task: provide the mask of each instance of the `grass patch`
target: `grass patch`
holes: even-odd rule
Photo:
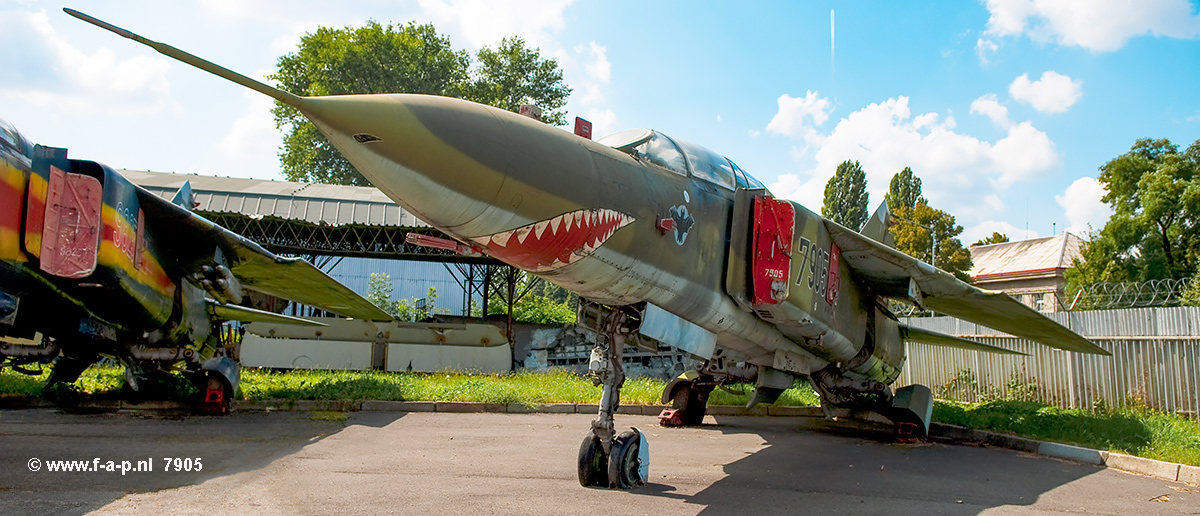
[[[348,414],[344,412],[332,411],[315,411],[310,413],[309,418],[310,421],[326,421],[344,424],[348,418]]]
[[[251,400],[321,400],[448,401],[535,405],[555,403],[598,404],[602,388],[564,369],[541,374],[523,372],[495,375],[450,372],[436,373],[396,373],[372,371],[278,371],[247,369],[243,371],[239,398]],[[974,405],[937,401],[933,413],[934,421],[1042,440],[1061,442],[1162,460],[1200,466],[1200,422],[1143,408],[1092,411],[1058,408],[1031,401],[997,400]],[[74,385],[42,392],[47,373],[31,376],[0,369],[0,394],[38,396],[67,401],[83,396],[102,397],[123,396],[124,372],[120,367],[90,367]],[[621,392],[624,405],[658,405],[665,382],[658,380],[629,378]],[[776,404],[787,406],[818,406],[818,398],[806,383],[798,381],[797,386],[784,392]],[[731,386],[735,394],[718,388],[710,395],[710,405],[746,405],[752,385]],[[171,400],[189,393],[183,386],[173,386]],[[334,413],[315,413],[311,417],[337,422]]]
[[[1030,401],[998,400],[975,405],[938,401],[935,405],[933,415],[935,421],[972,428],[1013,434],[1034,439],[1066,443],[1154,459],[1200,466],[1200,423],[1175,415],[1162,413],[1145,407],[1107,410],[1094,412],[1080,409],[1064,409]]]

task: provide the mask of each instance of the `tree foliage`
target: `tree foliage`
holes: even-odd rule
[[[555,59],[542,59],[538,49],[528,49],[522,37],[503,38],[497,49],[481,48],[476,55],[478,63],[475,67],[473,77],[466,89],[464,97],[470,100],[515,112],[524,104],[534,104],[543,110],[542,121],[555,125],[566,124],[566,113],[561,109],[565,106],[570,90],[563,82],[562,72]]]
[[[1082,249],[1083,258],[1067,274],[1068,281],[1075,287],[1098,282],[1141,282],[1149,280],[1195,276],[1200,265],[1200,139],[1193,143],[1183,152],[1167,139],[1141,139],[1134,144],[1130,151],[1111,160],[1101,167],[1100,181],[1106,191],[1103,201],[1112,207],[1114,213],[1102,229],[1090,235],[1091,239]]]
[[[994,232],[991,236],[987,237],[972,244],[971,247],[1009,242],[1010,240],[1007,235],[998,232]]]
[[[896,249],[952,273],[961,280],[970,282],[967,272],[973,266],[970,253],[956,237],[964,230],[949,213],[929,207],[921,191],[922,182],[908,166],[901,171],[893,176],[886,199],[896,222],[890,229],[894,236]],[[935,239],[937,248],[936,257],[933,251]],[[1004,236],[997,233],[992,236]]]
[[[839,165],[834,175],[827,184],[824,191],[824,198],[822,210],[822,216],[846,227],[857,231],[861,229],[869,217],[867,208],[868,202],[865,173],[858,161],[852,162],[848,160]]]
[[[970,253],[957,237],[965,228],[956,224],[955,217],[944,211],[935,209],[922,202],[911,208],[901,207],[893,211],[897,223],[890,228],[895,238],[895,248],[909,255],[924,261],[953,274],[961,280],[969,282],[971,277],[966,273],[973,267]],[[932,253],[936,239],[936,256]]]
[[[408,322],[421,321],[435,314],[434,303],[439,296],[435,287],[429,287],[425,298],[393,299],[393,282],[388,273],[371,273],[365,298],[386,312],[398,321]]]
[[[928,204],[927,200],[922,196],[922,182],[909,167],[905,167],[902,171],[893,176],[890,182],[889,191],[884,198],[891,210],[903,207],[911,208],[920,203]]]
[[[284,90],[301,96],[377,93],[420,93],[463,98],[515,111],[525,103],[540,106],[546,114],[543,118],[555,124],[565,123],[565,114],[561,111],[571,91],[564,82],[556,59],[542,59],[538,49],[530,49],[520,37],[505,38],[495,50],[485,47],[477,53],[478,65],[472,68],[469,53],[453,49],[448,38],[438,33],[431,24],[383,25],[370,19],[363,27],[320,28],[303,36],[298,49],[279,58],[276,72],[268,76]],[[279,154],[284,175],[294,181],[364,185],[370,184],[325,138],[299,111],[277,102],[273,110],[277,127],[287,132]]]
[[[550,325],[567,325],[576,323],[576,308],[578,304],[578,296],[567,290],[523,271],[517,270],[515,293],[516,299],[513,304],[513,317],[514,321]],[[488,303],[489,314],[494,315],[507,313],[507,287],[504,275],[496,275],[491,286],[491,296]]]

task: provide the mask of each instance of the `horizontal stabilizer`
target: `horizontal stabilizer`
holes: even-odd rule
[[[1103,355],[1111,354],[1095,344],[1000,291],[983,290],[968,284],[948,273],[829,220],[824,220],[825,226],[841,253],[841,258],[877,295],[915,301],[936,312],[979,324],[1022,338],[1063,350]],[[910,287],[914,283],[919,293],[910,292]]]
[[[327,326],[326,324],[298,317],[289,316],[242,306],[230,304],[223,305],[212,299],[206,299],[209,310],[215,318],[224,320],[248,322],[258,322],[315,326]]]
[[[962,338],[900,324],[901,335],[904,340],[939,346],[1002,354],[1026,355],[1026,354]]]

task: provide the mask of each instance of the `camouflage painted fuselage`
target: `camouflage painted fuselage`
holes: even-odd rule
[[[834,248],[819,216],[795,204],[794,256],[785,275],[792,285],[786,298],[763,308],[736,301],[746,292],[730,290],[726,276],[746,274],[748,251],[743,247],[730,248],[731,241],[751,228],[733,226],[737,180],[731,175],[725,184],[698,176],[690,159],[686,170],[662,166],[644,155],[617,150],[512,113],[457,99],[420,95],[381,95],[304,98],[299,106],[373,184],[426,222],[498,259],[535,274],[590,299],[611,304],[650,303],[716,334],[718,344],[731,357],[805,374],[831,363],[854,360],[866,343],[868,322],[877,321],[874,295],[864,292],[844,264],[830,263]],[[861,371],[883,381],[893,380],[903,353],[889,353],[889,367],[863,365]]]

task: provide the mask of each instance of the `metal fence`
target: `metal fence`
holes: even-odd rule
[[[1200,417],[1200,307],[1160,307],[1045,314],[1112,353],[1111,357],[1062,351],[1004,334],[980,325],[947,317],[904,319],[906,324],[1023,352],[1029,356],[1004,355],[909,343],[908,357],[897,385],[916,383],[927,385],[941,398],[972,402],[996,398],[1011,398],[1035,400],[1066,408],[1111,408],[1142,404],[1158,410]]]

